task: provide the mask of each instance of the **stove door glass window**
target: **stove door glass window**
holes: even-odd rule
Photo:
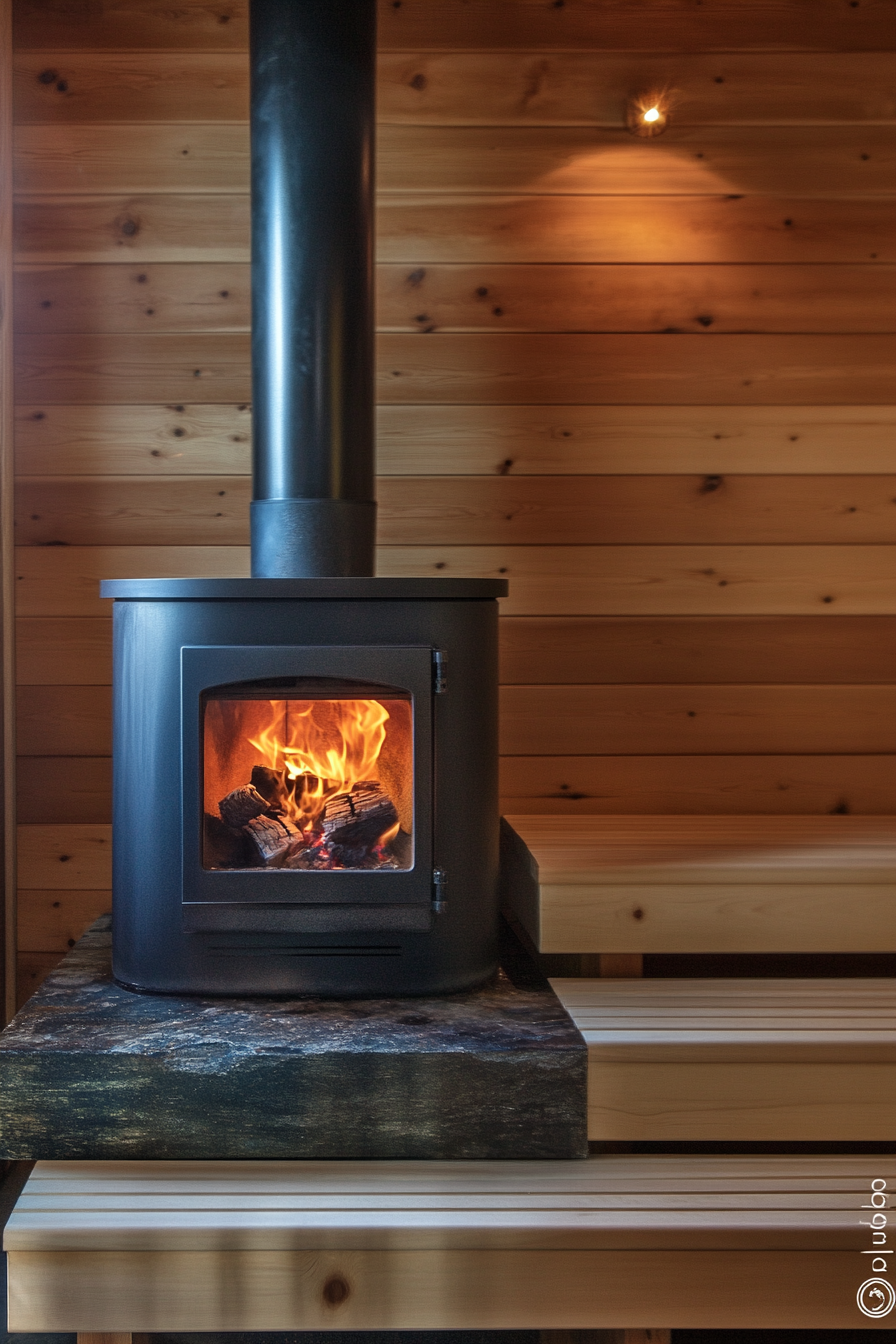
[[[411,696],[388,688],[360,687],[351,693],[336,693],[338,685],[295,678],[287,696],[259,699],[259,691],[230,686],[202,697],[203,822],[202,851],[204,869],[268,871],[407,870],[413,868],[414,830],[413,719]]]

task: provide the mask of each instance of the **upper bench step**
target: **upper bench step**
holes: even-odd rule
[[[862,1283],[873,1275],[868,1207],[873,1191],[892,1191],[896,1177],[893,1157],[784,1157],[601,1156],[578,1162],[62,1162],[38,1162],[9,1223],[3,1243],[9,1252],[10,1328],[16,1331],[182,1331],[586,1329],[657,1324],[710,1328],[845,1327],[872,1323],[856,1306]]]
[[[504,820],[502,868],[506,903],[543,953],[877,952],[896,948],[896,818],[841,816],[664,816],[511,816]]]

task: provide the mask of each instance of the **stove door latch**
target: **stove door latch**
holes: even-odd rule
[[[433,886],[432,907],[434,915],[442,913],[447,909],[446,889],[447,885],[447,875],[444,869],[437,867],[432,870]]]
[[[433,680],[433,694],[438,695],[447,693],[447,654],[443,650],[433,649],[432,654]]]

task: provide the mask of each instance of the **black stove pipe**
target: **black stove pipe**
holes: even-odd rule
[[[324,577],[373,575],[375,537],[373,401],[373,151],[375,104],[375,0],[251,0],[252,313],[253,433],[252,574],[256,577]]]

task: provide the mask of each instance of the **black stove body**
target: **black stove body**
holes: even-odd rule
[[[450,992],[482,982],[495,968],[497,927],[497,598],[507,590],[503,580],[373,578],[375,526],[373,430],[373,169],[375,0],[252,0],[250,18],[252,163],[253,425],[252,579],[107,580],[102,594],[114,598],[114,972],[121,983],[146,992],[356,996]]]
[[[132,988],[161,992],[363,995],[414,994],[458,990],[485,980],[495,966],[497,862],[496,593],[504,586],[489,580],[342,579],[318,580],[131,580],[107,582],[104,591],[115,600],[114,963],[116,979]],[[310,772],[317,762],[331,761],[329,782]]]

